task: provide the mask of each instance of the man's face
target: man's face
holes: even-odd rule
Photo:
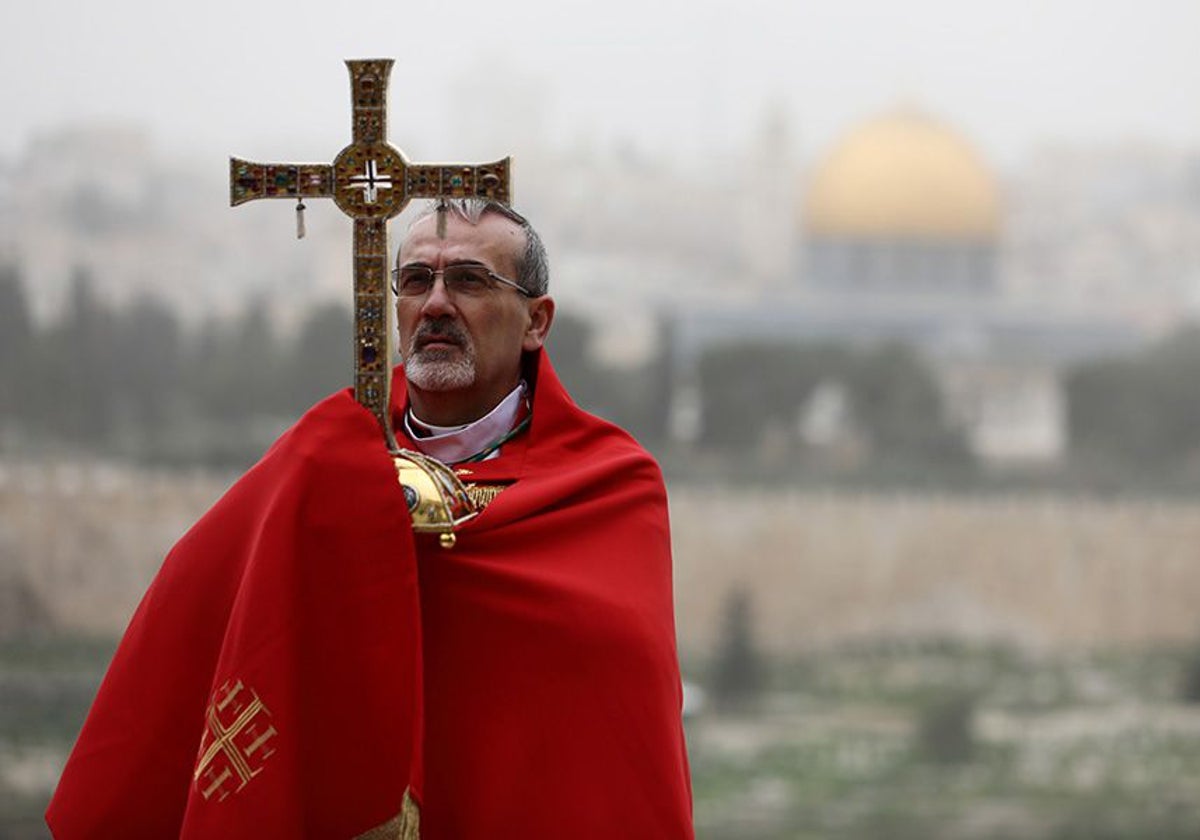
[[[527,299],[514,289],[498,283],[482,296],[451,295],[439,275],[431,289],[421,296],[397,298],[399,340],[412,406],[420,419],[443,426],[476,420],[492,409],[519,381],[522,352],[542,347],[554,309],[550,298]],[[457,264],[479,264],[506,278],[515,279],[517,262],[525,246],[525,232],[514,222],[496,213],[485,213],[476,226],[447,211],[445,237],[438,237],[436,216],[427,217],[414,226],[402,244],[398,261],[399,266],[421,265],[438,270]]]

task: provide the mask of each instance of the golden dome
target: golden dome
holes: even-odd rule
[[[1000,213],[998,191],[991,175],[970,144],[956,132],[922,113],[904,109],[872,120],[844,137],[815,171],[805,202],[803,223],[809,235],[927,239],[994,239],[998,234]]]

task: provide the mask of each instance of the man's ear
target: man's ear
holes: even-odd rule
[[[539,349],[543,346],[549,334],[555,311],[555,302],[550,296],[542,296],[529,302],[530,323],[523,337],[522,348],[525,352]]]

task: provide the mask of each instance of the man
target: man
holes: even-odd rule
[[[674,640],[665,495],[658,467],[629,436],[573,405],[542,350],[553,320],[544,249],[526,220],[501,205],[459,201],[417,221],[401,246],[395,276],[401,352],[394,410],[401,445],[450,463],[485,508],[461,528],[452,551],[411,530],[405,498],[373,419],[343,391],[312,409],[175,547],[142,603],[110,668],[47,814],[56,837],[161,837],[690,838],[690,793],[680,719],[680,687]]]

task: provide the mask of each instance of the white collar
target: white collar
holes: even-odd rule
[[[456,426],[439,426],[425,422],[416,417],[411,408],[405,413],[404,422],[406,432],[420,452],[448,464],[459,463],[481,452],[501,438],[515,426],[527,391],[527,384],[522,380],[499,404],[483,417],[470,423]],[[495,458],[500,453],[498,448],[483,459]]]

